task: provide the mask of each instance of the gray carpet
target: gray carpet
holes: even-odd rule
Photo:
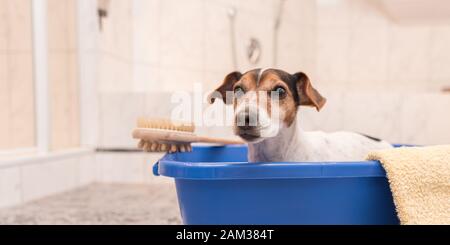
[[[0,210],[0,224],[102,224],[181,224],[175,189],[172,183],[153,183],[155,184],[135,185],[111,184],[94,184],[64,193],[52,196],[18,206]]]

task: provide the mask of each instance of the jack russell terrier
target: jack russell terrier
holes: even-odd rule
[[[215,99],[222,99],[226,105],[234,105],[234,133],[248,143],[248,162],[292,162],[315,161],[362,161],[369,151],[389,148],[393,147],[389,143],[369,136],[352,132],[342,132],[327,133],[320,131],[306,132],[301,129],[297,121],[298,106],[313,106],[319,111],[327,101],[312,85],[307,75],[301,72],[290,74],[284,71],[276,69],[254,69],[243,74],[239,72],[233,72],[227,75],[222,83],[209,97],[209,103],[214,103]]]

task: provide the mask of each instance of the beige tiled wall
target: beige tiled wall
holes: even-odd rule
[[[0,136],[0,150],[15,148],[25,148],[35,146],[34,123],[34,97],[32,56],[31,21],[31,0],[2,0],[0,3]]]
[[[132,1],[111,1],[110,7],[108,13],[108,17],[103,19],[102,26],[99,37],[99,56],[98,60],[99,78],[99,87],[100,91],[128,91],[132,86],[132,64],[133,66],[132,57],[132,37],[133,31],[131,13]]]
[[[238,62],[238,69],[243,71],[255,67],[273,66],[273,33],[274,17],[279,1],[275,0],[228,1],[220,0],[135,0],[131,1],[111,1],[109,16],[103,21],[104,25],[99,44],[101,50],[100,59],[100,92],[147,92],[184,90],[191,91],[195,82],[202,83],[206,89],[211,89],[219,83],[225,75],[234,69],[232,57],[230,34],[230,23],[227,14],[230,7],[235,7],[237,11],[236,20],[236,38]],[[293,72],[301,70],[314,74],[315,37],[314,32],[315,5],[314,0],[303,1],[287,1],[284,10],[279,40],[280,45],[278,57],[280,67]],[[245,45],[251,37],[257,38],[262,43],[262,54],[261,61],[255,65],[250,64],[245,56]]]
[[[450,99],[448,95],[440,93],[441,87],[450,85],[450,23],[431,24],[427,23],[403,24],[390,19],[376,0],[344,0],[338,1],[316,0],[317,36],[317,78],[314,82],[328,98],[327,104],[320,113],[303,109],[301,116],[305,129],[330,131],[341,130],[350,130],[368,133],[398,143],[421,144],[444,144],[449,142],[450,136],[449,126],[450,114],[443,111],[448,111]]]
[[[76,13],[76,0],[48,0],[48,44],[49,52],[48,57],[49,73],[51,128],[51,149],[56,150],[79,146],[80,123],[79,120],[79,91],[78,68],[78,59]]]
[[[441,144],[448,144],[450,139],[450,118],[446,112],[450,105],[450,96],[444,94],[428,93],[415,93],[386,91],[382,92],[370,91],[356,93],[353,91],[337,91],[333,89],[321,91],[327,98],[327,103],[320,112],[310,108],[302,108],[299,113],[300,125],[306,130],[321,130],[327,132],[343,130],[363,133],[384,139],[390,142],[396,143],[426,145]]]
[[[316,8],[317,12],[317,30],[318,46],[317,65],[318,83],[325,86],[339,89],[365,91],[382,91],[389,90],[419,92],[437,92],[444,86],[450,86],[450,47],[446,44],[450,39],[450,23],[432,24],[428,23],[406,24],[398,23],[388,17],[379,4],[379,1],[371,0],[364,1],[356,0],[328,1],[318,0]]]

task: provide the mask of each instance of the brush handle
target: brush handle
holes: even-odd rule
[[[196,142],[208,143],[217,144],[221,144],[225,145],[230,144],[244,144],[244,142],[239,140],[226,139],[222,138],[216,138],[201,136],[195,136],[197,137],[197,141]]]
[[[239,140],[235,140],[219,138],[215,138],[202,136],[197,136],[196,134],[189,132],[184,132],[180,131],[159,129],[147,128],[135,128],[132,134],[134,139],[141,139],[147,141],[160,141],[172,143],[195,143],[200,142],[204,143],[225,144],[223,145],[230,144],[243,144],[244,142]]]

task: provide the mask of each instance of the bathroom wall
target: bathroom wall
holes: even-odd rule
[[[317,72],[313,82],[328,99],[328,103],[320,113],[305,109],[301,113],[301,120],[305,129],[330,131],[341,130],[349,130],[366,133],[398,143],[421,144],[441,144],[448,143],[450,139],[450,117],[448,110],[450,103],[450,96],[441,92],[442,87],[450,86],[450,28],[449,22],[425,22],[405,23],[396,21],[390,18],[379,1],[375,0],[360,1],[356,0],[316,0],[317,40]]]
[[[423,92],[439,92],[443,86],[450,86],[450,45],[450,23],[445,21],[439,22],[418,22],[409,24],[392,20],[384,10],[383,5],[377,0],[360,1],[356,0],[318,0],[316,8],[317,14],[317,83],[334,89],[358,91],[378,91]]]
[[[245,58],[245,45],[250,37],[257,37],[262,43],[262,60],[256,67],[273,66],[272,41],[274,19],[280,0],[251,1],[221,0],[198,0],[176,1],[147,0],[117,1],[112,0],[110,5],[109,16],[103,20],[103,29],[100,33],[100,91],[105,92],[146,92],[184,90],[192,90],[194,81],[201,83],[209,90],[233,68],[230,38],[230,25],[227,13],[229,7],[236,6],[236,40],[238,51],[238,66],[241,71],[252,67]],[[446,44],[450,39],[450,23],[422,23],[411,24],[397,23],[387,15],[379,1],[375,0],[362,1],[356,0],[309,0],[305,1],[285,0],[279,39],[278,66],[292,72],[299,70],[305,71],[317,85],[339,89],[346,88],[360,91],[393,89],[397,91],[426,92],[439,91],[442,86],[448,86],[450,75],[449,69],[445,69],[450,63],[450,48]]]
[[[353,90],[349,91],[342,91],[331,89],[325,89],[321,91],[326,95],[327,103],[320,112],[310,108],[301,108],[298,119],[305,130],[321,130],[329,132],[343,130],[363,133],[384,139],[390,142],[396,143],[426,145],[443,144],[448,144],[450,140],[450,118],[448,112],[450,105],[450,96],[446,94],[439,94],[430,92],[424,93],[406,93],[391,91],[384,92],[362,91],[355,93]]]
[[[133,66],[133,50],[132,41],[133,31],[131,14],[132,6],[132,1],[117,1],[112,0],[110,4],[108,12],[108,17],[103,18],[100,31],[97,27],[98,36],[98,67],[99,91],[103,92],[120,91],[125,92],[129,90],[133,83],[132,64]]]
[[[31,0],[4,0],[0,2],[0,136],[0,152],[6,150],[22,148],[29,148],[35,146],[34,127],[29,125],[34,125],[34,99],[32,51],[31,8]]]
[[[181,90],[192,91],[194,83],[203,83],[206,89],[211,89],[228,73],[233,69],[230,33],[230,21],[227,13],[231,7],[236,7],[236,37],[238,61],[238,69],[245,70],[255,67],[273,66],[273,29],[275,14],[279,4],[278,0],[225,1],[221,0],[189,0],[185,1],[169,0],[133,0],[131,1],[111,1],[109,15],[104,21],[100,41],[101,56],[100,65],[100,92],[153,92]],[[313,74],[315,46],[314,21],[315,5],[313,0],[305,1],[286,1],[280,32],[278,57],[280,67],[294,71],[302,69]],[[245,56],[245,45],[251,37],[257,38],[262,43],[262,56],[259,65],[250,65]]]

